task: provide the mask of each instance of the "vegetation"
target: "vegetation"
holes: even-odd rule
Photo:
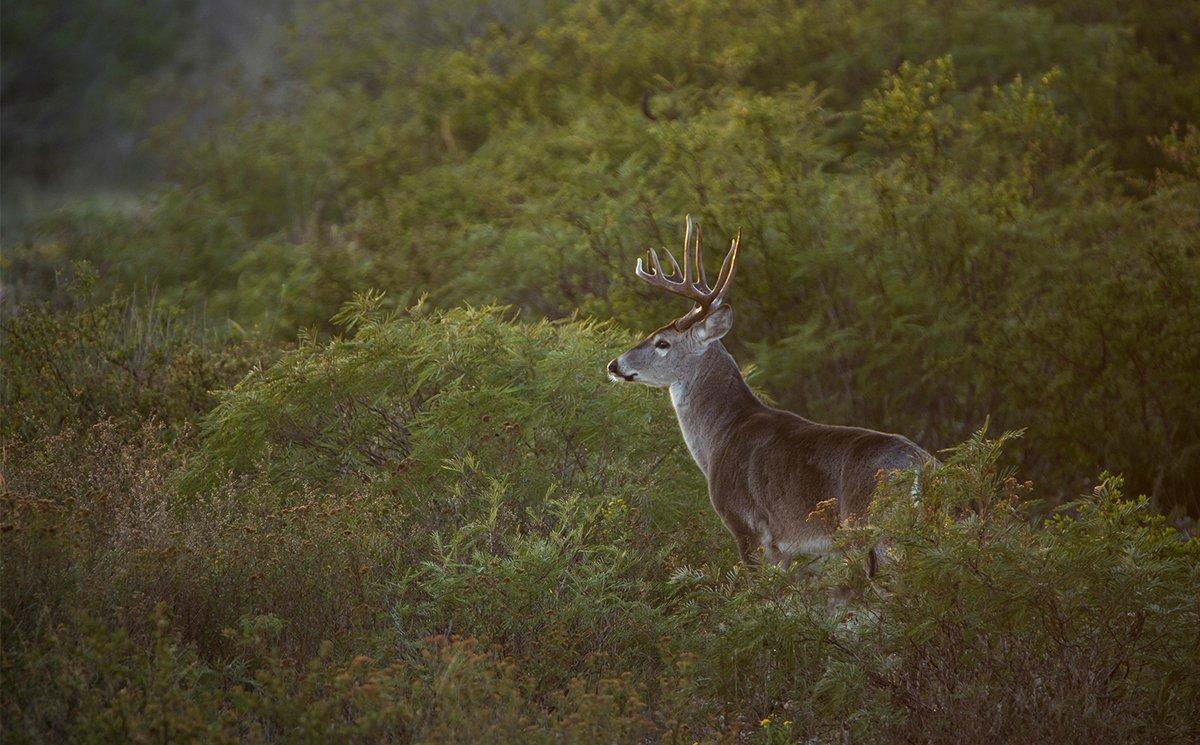
[[[166,120],[145,143],[167,178],[121,201],[84,195],[51,212],[4,210],[0,539],[2,727],[13,740],[840,742],[844,741],[1192,742],[1200,737],[1200,542],[1190,536],[1200,511],[1200,129],[1196,4],[887,0],[774,3],[669,2],[403,3],[367,0],[290,6],[274,76],[210,111],[210,123]],[[687,211],[718,241],[742,228],[745,251],[732,299],[738,317],[728,343],[764,396],[813,418],[903,432],[944,458],[913,502],[907,484],[883,482],[869,521],[841,531],[845,554],[792,573],[739,567],[662,395],[604,381],[603,363],[672,313],[630,277],[633,259],[648,245],[675,245]],[[55,129],[29,128],[8,84],[33,42],[79,66],[79,38],[137,59],[86,89],[143,91],[184,48],[188,4],[158,3],[148,15],[117,1],[94,11],[93,28],[126,29],[129,39],[37,32],[54,13],[31,5],[5,26],[5,168],[49,168],[94,120],[136,101],[106,97],[103,112],[74,94],[77,78],[17,98],[54,109]],[[882,539],[894,555],[873,580],[856,557]]]
[[[1029,521],[1024,487],[995,466],[1002,444],[975,436],[926,480],[921,504],[912,504],[906,484],[882,490],[870,525],[846,532],[849,558],[885,534],[900,557],[873,586],[853,558],[834,560],[812,575],[735,569],[731,543],[706,508],[699,477],[680,454],[663,400],[600,382],[591,364],[629,340],[625,333],[584,323],[513,323],[497,310],[424,311],[383,319],[354,313],[355,333],[323,345],[308,340],[226,392],[196,433],[152,421],[124,427],[115,419],[17,444],[9,454],[5,547],[5,680],[16,681],[4,705],[10,731],[59,739],[83,736],[325,739],[522,740],[805,738],[959,740],[966,733],[1000,733],[1009,739],[1079,741],[1105,733],[1123,739],[1185,740],[1197,733],[1200,543],[1182,540],[1142,501],[1125,501],[1112,477],[1044,525]],[[830,610],[828,594],[848,587],[857,598]]]

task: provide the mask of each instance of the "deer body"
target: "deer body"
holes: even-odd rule
[[[786,568],[796,556],[827,553],[832,545],[832,529],[854,516],[864,517],[873,493],[877,472],[907,468],[932,459],[930,455],[905,437],[867,429],[820,424],[763,404],[746,384],[737,365],[720,341],[732,324],[732,311],[722,300],[734,271],[738,246],[736,238],[713,290],[703,281],[698,230],[692,246],[693,225],[689,217],[683,272],[668,254],[675,271],[665,278],[656,256],[651,257],[652,272],[643,272],[640,260],[637,274],[650,282],[692,298],[699,304],[685,317],[659,329],[608,365],[611,378],[668,388],[685,443],[706,478],[711,504],[735,539],[742,561],[754,563],[759,547],[767,560]],[[835,499],[836,510],[821,509]],[[695,266],[696,277],[693,281],[689,265]]]

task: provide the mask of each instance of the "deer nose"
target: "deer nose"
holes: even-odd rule
[[[626,374],[621,372],[618,363],[618,359],[614,359],[607,365],[607,371],[616,378],[620,378],[628,381],[632,381],[637,377],[637,373],[632,373]]]

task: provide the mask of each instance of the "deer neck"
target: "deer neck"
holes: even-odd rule
[[[733,427],[737,422],[762,405],[745,382],[735,361],[718,340],[708,347],[686,377],[672,384],[669,389],[670,395],[686,445],[700,469],[708,477],[716,456],[727,444]]]

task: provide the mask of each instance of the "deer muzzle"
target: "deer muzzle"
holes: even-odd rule
[[[626,374],[621,371],[618,363],[618,359],[614,359],[610,361],[607,367],[607,370],[611,379],[616,380],[620,379],[629,382],[633,381],[637,374],[635,373]]]

